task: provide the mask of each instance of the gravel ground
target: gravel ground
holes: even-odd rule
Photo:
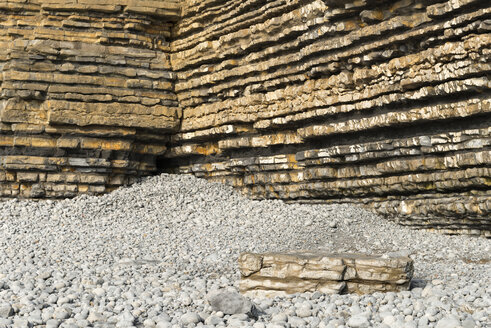
[[[361,208],[344,205],[310,205],[288,204],[276,200],[260,201],[246,199],[226,186],[214,184],[189,176],[177,176],[164,174],[100,197],[84,196],[62,201],[24,201],[12,200],[0,202],[0,327],[168,327],[197,326],[312,327],[491,327],[491,240],[465,236],[447,236],[425,231],[414,231],[384,220]],[[358,251],[375,254],[394,252],[410,255],[415,261],[415,277],[412,290],[407,292],[365,295],[327,295],[307,293],[272,299],[251,299],[253,306],[236,294],[239,278],[236,259],[241,251],[278,251],[295,249],[319,249],[337,251]],[[218,306],[211,301],[211,294],[215,300],[222,298],[243,302],[249,313],[230,313],[225,302]]]

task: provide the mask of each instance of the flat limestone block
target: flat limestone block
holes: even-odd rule
[[[396,257],[355,254],[334,254],[322,252],[300,251],[301,252],[255,254],[251,253],[245,253],[241,254],[238,261],[241,274],[240,289],[241,293],[254,297],[272,297],[295,293],[319,291],[323,293],[333,294],[354,293],[362,294],[375,292],[400,291],[408,289],[414,271],[413,260],[407,257]]]

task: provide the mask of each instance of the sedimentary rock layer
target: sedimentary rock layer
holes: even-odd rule
[[[169,45],[172,24],[180,17],[179,3],[172,1],[102,1],[87,0],[67,1],[51,0],[5,1],[0,2],[0,197],[65,197],[83,193],[101,193],[131,182],[138,176],[155,172],[155,157],[164,153],[169,133],[178,129],[180,114],[173,85],[175,77],[170,64]]]
[[[355,293],[361,294],[377,292],[397,291],[408,290],[414,269],[412,259],[405,257],[392,257],[370,256],[358,254],[331,254],[305,251],[303,252],[258,254],[248,253],[241,254],[239,258],[239,268],[241,273],[240,292],[250,296],[267,296],[271,297],[288,294],[319,291],[330,294]]]
[[[477,0],[368,0],[356,1],[320,0],[257,0],[117,1],[0,0],[0,197],[64,197],[84,193],[102,193],[158,170],[187,173],[234,185],[253,198],[278,198],[294,202],[348,202],[365,205],[404,224],[438,229],[451,233],[491,234],[490,162],[490,80],[491,8],[489,2]]]
[[[164,163],[182,173],[190,173],[236,186],[253,197],[279,198],[297,202],[350,202],[367,205],[384,215],[395,217],[403,224],[441,229],[447,232],[490,233],[490,121],[490,26],[491,8],[488,2],[468,0],[450,1],[421,0],[385,1],[344,1],[296,0],[290,1],[223,1],[185,2],[182,18],[177,25],[175,39],[172,43],[172,65],[177,76],[176,91],[183,114],[181,131],[173,136]]]

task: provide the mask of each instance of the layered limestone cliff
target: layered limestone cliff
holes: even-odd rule
[[[203,177],[232,184],[253,197],[280,198],[289,201],[320,202],[350,202],[367,205],[383,215],[398,217],[402,224],[439,228],[451,232],[469,232],[490,231],[490,94],[490,2],[476,0],[440,1],[428,0],[378,1],[295,0],[289,1],[265,1],[257,0],[220,2],[209,0],[186,3],[172,43],[172,64],[177,76],[176,91],[183,114],[181,132],[173,136],[167,156],[182,174],[190,172]]]
[[[85,0],[70,1],[52,0],[2,0],[0,4],[0,167],[0,197],[65,197],[83,193],[102,193],[133,181],[136,176],[155,173],[155,156],[164,153],[169,134],[178,128],[180,114],[174,89],[174,78],[169,59],[171,27],[180,15],[179,3],[171,1],[107,1]]]
[[[0,0],[0,197],[63,197],[83,193],[101,193],[158,170],[188,173],[233,185],[254,198],[277,198],[298,202],[347,202],[365,205],[384,215],[397,218],[401,224],[477,234],[491,235],[490,160],[490,84],[491,4],[480,0],[353,0],[258,0],[114,1]]]

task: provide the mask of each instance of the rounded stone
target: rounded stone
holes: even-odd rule
[[[201,321],[201,317],[196,313],[192,312],[188,312],[183,315],[182,315],[180,319],[182,323],[182,324],[186,325],[191,324],[196,324],[200,322]]]
[[[368,318],[364,315],[357,315],[350,317],[351,318],[347,321],[347,325],[350,327],[355,328],[362,328],[369,327],[370,324],[369,323]]]

